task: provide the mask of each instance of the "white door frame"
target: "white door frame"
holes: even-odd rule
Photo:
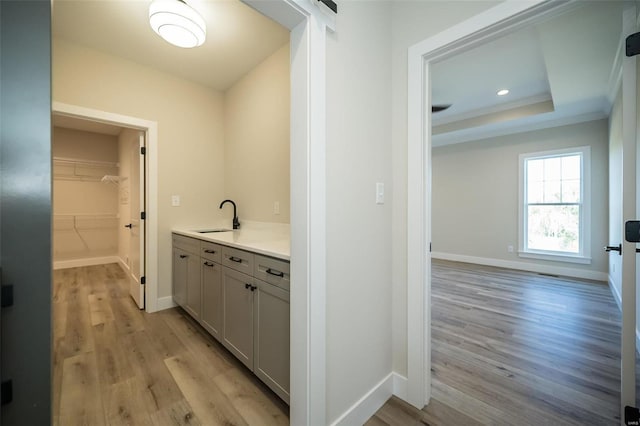
[[[635,369],[636,357],[636,244],[627,242],[623,237],[621,242],[622,246],[622,272],[621,295],[622,324],[621,335],[621,424],[625,425],[624,414],[624,407],[628,405],[632,407],[636,406],[636,373]],[[620,218],[622,230],[620,235],[624,236],[624,223],[628,220],[636,220],[639,213],[636,209],[636,176],[638,164],[636,139],[637,107],[637,58],[624,55],[622,65],[622,150],[623,161],[622,168],[622,214]],[[625,5],[623,13],[623,37],[637,32],[638,22],[636,2],[630,2]]]
[[[326,33],[335,30],[335,17],[332,12],[327,13],[324,5],[312,0],[241,0],[260,12],[290,29],[291,63],[291,139],[290,143],[291,247],[290,342],[290,424],[326,426],[326,168]]]
[[[146,195],[145,205],[141,206],[145,212],[158,212],[158,165],[157,122],[143,119],[54,101],[52,105],[52,114],[86,120],[139,130],[145,133],[146,150],[145,161],[145,191]],[[158,234],[157,215],[147,213],[145,221],[145,248],[144,261],[146,266],[145,303],[145,311],[150,313],[158,310]],[[151,251],[155,246],[156,252]]]
[[[477,44],[503,35],[544,16],[564,11],[578,3],[573,0],[564,3],[541,0],[507,0],[502,3],[427,39],[413,45],[408,50],[408,140],[407,165],[408,169],[407,192],[407,384],[407,401],[420,409],[429,402],[431,395],[431,264],[429,248],[431,237],[431,92],[430,67],[432,63],[469,49]]]

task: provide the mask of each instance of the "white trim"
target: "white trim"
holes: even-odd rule
[[[127,277],[130,273],[130,268],[122,258],[118,256],[118,263],[125,274],[127,274]]]
[[[431,258],[460,262],[476,264],[539,273],[600,281],[605,282],[609,279],[606,272],[566,267],[536,263],[522,262],[499,259],[454,254],[438,252],[433,252]]]
[[[432,119],[432,124],[434,128],[443,125],[455,122],[493,114],[518,108],[534,105],[553,100],[550,92],[519,99],[509,102],[502,103],[484,108],[480,108],[453,115],[447,115],[443,117],[440,114]]]
[[[407,162],[407,346],[407,401],[420,409],[429,401],[431,389],[430,331],[431,327],[430,308],[431,293],[430,272],[430,255],[427,249],[431,235],[431,198],[430,189],[432,139],[431,134],[431,97],[430,62],[472,47],[477,42],[501,35],[533,19],[573,6],[574,2],[546,2],[542,0],[523,1],[519,0],[509,0],[408,48],[408,100],[407,129],[408,133]]]
[[[624,56],[625,38],[621,32],[621,34],[617,47],[617,51],[612,66],[608,82],[608,89],[607,98],[609,105],[609,114],[615,100],[622,83],[622,60]]]
[[[406,377],[394,372],[393,375],[393,394],[399,398],[403,400],[407,400],[408,388],[408,381]]]
[[[592,257],[574,256],[563,254],[548,253],[544,252],[524,251],[518,251],[518,257],[535,259],[549,261],[554,261],[571,263],[582,264],[592,264]]]
[[[55,270],[89,266],[107,264],[115,263],[119,263],[119,256],[105,256],[103,257],[98,257],[77,259],[58,261],[53,261],[53,269]]]
[[[54,101],[52,105],[52,114],[89,120],[112,125],[140,130],[146,132],[146,153],[145,157],[146,165],[146,204],[144,208],[147,213],[145,223],[146,231],[145,235],[146,243],[145,263],[146,267],[145,274],[146,279],[145,310],[150,313],[158,310],[158,220],[157,216],[158,208],[158,129],[157,122],[130,116],[123,115]]]
[[[174,301],[172,296],[165,296],[167,297],[162,297],[158,298],[157,305],[159,311],[162,310],[169,309],[178,306]]]
[[[614,299],[620,310],[621,312],[622,310],[621,297],[620,293],[615,284],[613,280],[611,275],[609,275],[608,278],[608,283]]]
[[[342,426],[361,425],[365,423],[374,413],[380,409],[393,393],[394,373],[390,373],[371,389],[355,403],[350,407],[337,419],[330,426]]]
[[[580,111],[586,110],[586,112],[581,112],[574,109],[570,111],[563,111],[562,113],[554,112],[525,117],[505,122],[500,122],[488,124],[480,127],[468,128],[432,136],[432,141],[433,147],[438,147],[473,141],[546,129],[571,125],[604,119],[608,117],[607,113],[603,110],[609,105],[603,105],[607,102],[598,102],[597,105],[587,106],[580,104]],[[598,108],[598,111],[587,111],[594,108]]]

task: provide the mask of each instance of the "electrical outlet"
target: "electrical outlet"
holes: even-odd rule
[[[180,206],[180,196],[178,195],[172,195],[171,198],[171,205],[175,207],[178,206]]]
[[[508,245],[507,249],[509,253],[513,253],[514,251],[514,246],[512,245]]]
[[[275,215],[279,215],[280,213],[280,206],[279,201],[275,201],[273,207],[273,212]]]

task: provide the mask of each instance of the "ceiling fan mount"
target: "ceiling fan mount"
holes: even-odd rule
[[[435,113],[443,111],[451,107],[453,105],[449,104],[433,104],[431,110],[432,108],[432,113]]]

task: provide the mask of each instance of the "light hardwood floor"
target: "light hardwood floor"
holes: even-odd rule
[[[490,267],[434,260],[432,264],[432,401],[422,412],[393,397],[367,422],[367,426],[390,425],[552,425],[619,425],[620,347],[620,312],[606,284],[554,277]]]
[[[159,425],[289,425],[288,407],[227,351],[182,311],[177,308],[151,314],[139,310],[128,294],[128,282],[121,268],[115,264],[54,271],[53,297],[53,337],[54,341],[53,395],[54,425]]]

